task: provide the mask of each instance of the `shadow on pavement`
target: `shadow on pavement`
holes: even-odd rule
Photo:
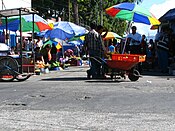
[[[83,81],[91,83],[112,83],[127,82],[132,82],[124,79],[113,79],[109,78],[101,79],[88,79],[85,77],[65,77],[63,78],[51,78],[41,79],[41,81]]]
[[[42,79],[42,81],[83,81],[88,79],[85,77],[65,77],[63,78],[50,78]]]
[[[161,77],[168,76],[173,76],[168,74],[169,73],[162,73],[158,71],[144,71],[140,74],[143,76],[145,75],[150,76],[157,76]]]
[[[94,83],[116,83],[125,82],[129,82],[129,81],[121,79],[122,80],[118,80],[106,79],[102,79],[98,80],[88,80],[85,82]]]

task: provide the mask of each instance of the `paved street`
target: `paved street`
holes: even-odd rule
[[[23,130],[48,131],[91,131],[159,131],[174,131],[175,127],[175,88],[174,84],[175,80],[175,76],[161,76],[152,72],[144,73],[142,78],[135,82],[131,82],[129,79],[123,80],[113,80],[109,79],[99,80],[86,80],[86,73],[87,67],[72,67],[61,71],[53,71],[48,74],[44,74],[37,76],[33,76],[26,81],[22,82],[0,82],[0,130],[5,131]]]

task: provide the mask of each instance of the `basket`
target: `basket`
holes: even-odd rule
[[[110,54],[112,55],[111,58],[113,60],[121,61],[136,62],[144,62],[146,59],[146,55],[142,55],[128,54]]]

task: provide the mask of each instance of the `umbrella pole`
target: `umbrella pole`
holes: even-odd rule
[[[63,44],[63,40],[62,43],[62,53],[64,59],[64,51]]]
[[[122,54],[124,54],[127,41],[127,38],[125,38],[125,42],[123,47]]]
[[[128,22],[127,25],[127,30],[126,28],[127,36],[130,32],[130,28],[132,24],[132,22]],[[125,40],[125,42],[123,46],[122,54],[124,54],[127,41],[127,37]]]

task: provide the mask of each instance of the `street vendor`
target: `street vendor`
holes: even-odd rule
[[[41,59],[44,64],[46,64],[50,63],[50,61],[52,57],[51,56],[51,52],[52,46],[48,44],[43,48],[42,48],[40,52],[41,54]]]
[[[104,54],[105,50],[102,41],[103,43],[101,35],[96,31],[97,27],[95,23],[91,23],[90,25],[91,29],[87,35],[85,37],[85,41],[84,45],[85,49],[89,55],[90,59],[91,67],[90,65],[90,70],[87,71],[88,77],[89,79],[92,74],[92,78],[101,78],[102,76],[100,69],[101,65],[96,61],[92,58],[102,58]],[[102,29],[102,27],[97,29],[99,30],[98,31]]]

